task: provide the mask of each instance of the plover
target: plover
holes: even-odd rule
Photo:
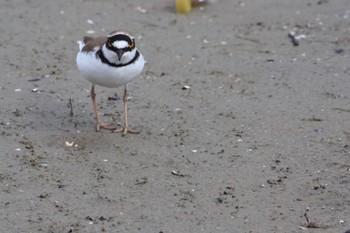
[[[95,85],[97,85],[109,88],[116,88],[120,86],[124,86],[124,93],[123,97],[124,109],[124,127],[115,130],[114,132],[121,132],[125,135],[127,132],[134,133],[138,133],[128,127],[127,98],[128,94],[127,89],[127,84],[139,76],[144,67],[145,61],[143,56],[136,47],[135,42],[135,37],[130,33],[123,31],[113,31],[106,37],[93,37],[85,36],[82,41],[78,41],[79,47],[79,51],[76,58],[77,66],[82,76],[92,83],[91,93],[90,91],[94,111],[96,118],[96,129],[98,132],[100,128],[111,129],[109,125],[102,122],[100,119],[97,109],[96,102]]]

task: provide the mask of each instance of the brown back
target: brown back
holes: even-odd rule
[[[82,50],[84,52],[90,52],[94,50],[94,48],[99,47],[99,48],[102,47],[103,44],[106,43],[107,39],[107,37],[96,37],[85,36],[83,39],[83,41],[85,45]]]

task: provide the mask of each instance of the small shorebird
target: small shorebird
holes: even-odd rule
[[[92,83],[91,96],[93,107],[96,118],[96,129],[98,132],[100,128],[111,129],[109,125],[102,122],[100,119],[97,109],[96,102],[95,85],[97,85],[109,88],[116,88],[120,86],[124,86],[124,93],[123,97],[124,109],[124,127],[115,130],[114,132],[121,132],[125,135],[127,132],[134,133],[138,133],[128,127],[127,99],[128,94],[127,89],[127,83],[138,77],[144,68],[145,61],[143,56],[136,47],[135,42],[135,37],[130,33],[123,31],[113,31],[106,37],[91,37],[85,36],[82,41],[78,41],[79,47],[79,51],[76,58],[77,66],[82,76]]]

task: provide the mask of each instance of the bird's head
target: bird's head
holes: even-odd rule
[[[119,62],[127,61],[131,57],[135,54],[135,48],[136,50],[135,43],[135,38],[129,33],[122,31],[116,31],[109,34],[106,43],[106,48],[116,54]]]

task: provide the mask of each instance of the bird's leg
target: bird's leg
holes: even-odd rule
[[[128,120],[127,103],[127,97],[128,95],[126,85],[125,86],[123,98],[124,110],[124,127],[117,129],[113,132],[122,132],[124,136],[127,132],[136,134],[140,132],[138,132],[129,128],[128,124]]]
[[[96,100],[96,94],[94,89],[94,85],[92,85],[91,91],[90,93],[92,101],[94,111],[96,118],[96,131],[99,131],[100,129],[101,128],[106,129],[110,129],[110,126],[107,124],[101,122],[100,119],[97,109]]]

